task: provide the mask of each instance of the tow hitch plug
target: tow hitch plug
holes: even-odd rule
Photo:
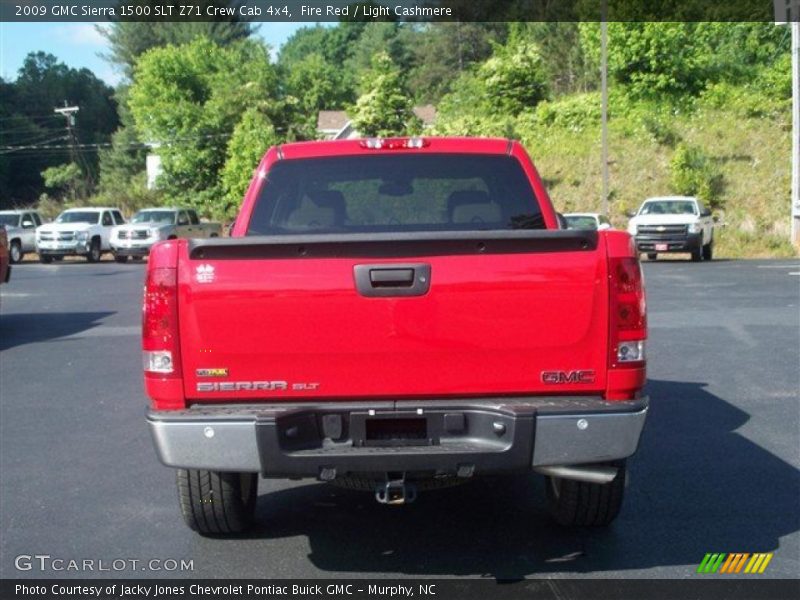
[[[377,486],[375,494],[376,499],[379,503],[393,505],[400,505],[413,502],[417,495],[416,486],[408,483],[402,478],[397,480],[389,480]]]

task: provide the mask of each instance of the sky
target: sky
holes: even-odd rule
[[[78,68],[86,67],[93,71],[96,76],[113,86],[121,80],[121,74],[115,71],[112,65],[99,56],[107,51],[106,39],[96,30],[94,23],[14,23],[0,22],[0,77],[6,80],[14,80],[26,55],[30,52],[41,50],[52,54],[69,67]],[[313,24],[298,22],[261,23],[258,33],[270,46],[274,57],[278,49],[298,28]]]

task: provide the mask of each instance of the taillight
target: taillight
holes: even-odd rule
[[[143,364],[146,375],[168,378],[177,378],[181,377],[178,332],[178,315],[177,270],[173,268],[156,268],[148,270],[144,293],[142,323]]]
[[[645,341],[647,333],[646,305],[641,267],[637,257],[613,257],[609,259],[610,301],[610,346],[609,367],[614,368],[635,367],[640,368],[645,364]]]

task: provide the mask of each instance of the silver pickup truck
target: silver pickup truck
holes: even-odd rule
[[[125,262],[130,257],[137,259],[149,254],[150,249],[157,241],[180,238],[200,238],[217,237],[221,235],[222,228],[219,223],[201,222],[194,209],[172,208],[156,208],[144,209],[136,213],[127,224],[115,227],[111,236],[111,248],[117,262]]]
[[[0,211],[0,225],[5,225],[9,246],[9,259],[12,264],[20,262],[26,253],[36,252],[35,237],[35,229],[44,223],[38,212],[26,209],[22,210],[8,210]]]

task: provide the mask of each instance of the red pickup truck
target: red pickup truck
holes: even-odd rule
[[[161,462],[176,469],[181,508],[188,526],[203,534],[241,533],[252,523],[258,478],[309,478],[372,491],[380,502],[397,505],[415,499],[417,492],[492,473],[544,474],[551,513],[564,525],[606,525],[620,510],[626,478],[625,459],[636,451],[648,408],[644,387],[646,322],[643,281],[635,247],[627,232],[564,230],[529,156],[517,142],[502,139],[392,138],[285,144],[269,150],[255,172],[230,238],[175,240],[156,243],[150,255],[144,295],[143,332],[145,387],[151,402],[147,419]]]

